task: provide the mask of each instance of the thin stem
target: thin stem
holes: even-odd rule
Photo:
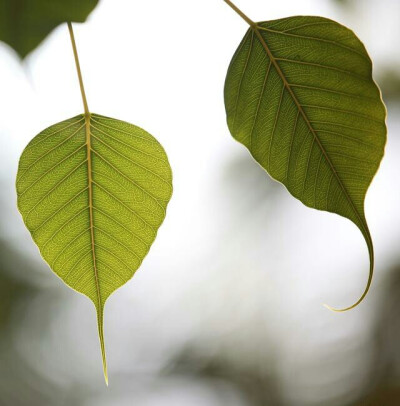
[[[80,66],[77,50],[75,39],[71,22],[67,22],[70,35],[71,42],[73,50],[76,67],[78,76],[81,94],[83,103],[85,116],[89,116],[89,110],[88,106],[85,92],[83,82]]]
[[[256,27],[256,23],[255,23],[248,17],[235,5],[229,0],[222,0],[226,3],[242,18],[252,27]]]

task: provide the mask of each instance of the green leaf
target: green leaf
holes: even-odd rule
[[[71,21],[76,22],[84,22],[89,14],[97,5],[98,0],[23,0],[0,0],[0,39],[9,45],[23,58],[40,44],[45,37],[56,27],[63,22]]]
[[[383,157],[386,138],[386,111],[378,88],[372,78],[372,64],[364,46],[351,30],[331,20],[320,17],[299,16],[258,23],[249,22],[250,27],[233,57],[227,75],[225,86],[225,102],[228,126],[233,137],[248,148],[255,160],[275,179],[285,185],[291,194],[309,207],[336,213],[351,220],[360,230],[368,246],[370,261],[369,279],[364,293],[354,305],[342,310],[348,310],[361,302],[369,289],[373,273],[374,261],[373,245],[364,211],[364,201],[366,193]]]
[[[94,114],[77,116],[49,127],[34,138],[25,149],[20,159],[16,185],[18,197],[18,206],[26,226],[29,230],[43,257],[53,271],[71,288],[85,295],[94,303],[97,313],[99,334],[103,360],[104,372],[107,382],[107,372],[103,333],[103,314],[105,301],[114,291],[128,281],[139,267],[155,238],[159,227],[164,220],[166,208],[172,193],[172,174],[165,151],[155,138],[140,128],[125,122]]]

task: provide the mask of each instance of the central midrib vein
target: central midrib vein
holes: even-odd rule
[[[100,288],[97,268],[95,248],[94,226],[93,205],[93,181],[92,177],[91,134],[90,127],[91,115],[88,107],[79,60],[72,24],[68,21],[68,27],[73,51],[80,88],[84,110],[85,128],[86,141],[85,142],[87,150],[87,155],[88,187],[88,201],[90,229],[91,248],[95,282],[96,288],[98,312],[102,312],[102,305],[100,293]]]
[[[320,140],[318,135],[312,126],[301,104],[298,100],[295,94],[280,67],[278,62],[273,55],[260,32],[257,24],[253,23],[249,25],[256,34],[277,72],[284,84],[284,86],[290,94],[300,113],[318,145],[321,152],[325,158],[349,204],[356,216],[359,222],[358,226],[366,241],[369,253],[370,265],[368,281],[365,289],[359,300],[352,305],[343,309],[337,309],[330,307],[332,306],[324,305],[330,310],[342,312],[356,307],[364,298],[368,292],[372,281],[374,264],[374,256],[372,239],[368,227],[365,222],[363,217],[357,209],[347,190]]]
[[[91,246],[92,258],[97,297],[98,311],[101,312],[102,307],[98,274],[96,259],[95,244],[94,227],[93,204],[93,189],[92,166],[92,158],[91,154],[92,150],[91,145],[90,118],[90,113],[85,115],[85,129],[86,137],[87,159],[88,183],[88,202],[89,214]]]
[[[87,150],[87,158],[88,196],[88,202],[89,214],[91,247],[95,285],[97,301],[90,297],[94,303],[97,311],[97,315],[98,327],[101,349],[103,365],[103,370],[106,383],[108,386],[108,379],[106,358],[105,351],[103,327],[103,307],[104,303],[102,301],[96,259],[94,230],[93,199],[93,184],[94,184],[92,176],[92,156],[91,137],[92,137],[90,129],[91,114],[90,114],[86,97],[84,87],[76,45],[72,26],[71,22],[68,22],[68,26],[76,67],[80,88],[84,110],[85,128],[85,143]]]
[[[251,29],[254,31],[267,54],[284,84],[285,88],[287,89],[309,129],[318,145],[321,152],[325,158],[341,188],[346,197],[346,199],[359,220],[363,233],[368,240],[369,238],[369,230],[365,225],[362,217],[357,209],[340,177],[320,140],[318,135],[312,126],[303,108],[281,69],[275,57],[274,57],[261,33],[257,24],[251,25]]]
[[[324,156],[339,185],[357,218],[360,224],[359,225],[361,231],[371,247],[369,247],[371,260],[373,258],[372,247],[372,240],[367,226],[365,223],[364,216],[360,214],[335,168],[320,140],[318,135],[312,126],[310,121],[303,108],[281,69],[278,62],[270,50],[265,40],[260,32],[260,28],[264,29],[248,17],[237,7],[229,0],[224,0],[237,14],[249,24],[250,28],[257,36],[261,44],[265,50],[270,60],[284,84],[284,88],[286,88],[290,94],[300,113],[318,145],[321,152]]]

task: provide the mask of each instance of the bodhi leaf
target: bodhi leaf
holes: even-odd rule
[[[49,127],[34,138],[25,149],[20,159],[16,185],[18,197],[18,206],[26,226],[29,230],[43,257],[53,271],[71,288],[85,295],[94,303],[97,313],[99,334],[106,382],[107,374],[103,332],[103,313],[106,300],[118,288],[128,281],[139,267],[155,238],[158,229],[164,219],[166,208],[172,192],[172,174],[165,151],[155,138],[145,131],[131,124],[95,114],[77,116]]]
[[[364,211],[364,201],[366,193],[383,157],[386,138],[386,112],[379,89],[372,78],[372,64],[364,46],[351,30],[331,20],[320,17],[299,16],[264,22],[254,23],[243,15],[250,27],[233,57],[227,74],[224,92],[228,126],[233,137],[248,148],[255,160],[275,179],[284,184],[291,194],[309,207],[336,213],[351,220],[361,231],[369,250],[370,268],[367,286],[361,297],[354,305],[342,310],[348,310],[361,302],[370,287],[374,264],[373,246]]]
[[[40,44],[45,37],[56,27],[60,24],[67,21],[84,22],[89,14],[97,4],[99,0],[4,0],[0,0],[0,39],[9,45],[23,58]]]

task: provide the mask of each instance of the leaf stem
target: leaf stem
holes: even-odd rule
[[[248,17],[235,5],[229,0],[222,0],[227,4],[243,19],[252,27],[254,28],[256,25],[256,23],[254,22]]]
[[[84,108],[85,117],[88,117],[90,113],[89,112],[86,96],[84,88],[82,76],[80,66],[77,49],[73,30],[71,22],[67,22],[70,35],[71,42],[73,50],[76,67],[78,76],[81,94]]]
[[[91,243],[92,253],[97,299],[94,303],[96,308],[98,325],[98,329],[101,351],[104,376],[107,387],[108,385],[108,377],[106,356],[104,339],[103,314],[104,303],[102,303],[97,268],[95,250],[94,225],[93,214],[93,196],[92,161],[91,135],[90,126],[90,121],[91,119],[85,92],[83,82],[75,39],[71,22],[67,22],[68,26],[78,76],[80,88],[84,109],[87,154],[88,182],[88,201]]]

